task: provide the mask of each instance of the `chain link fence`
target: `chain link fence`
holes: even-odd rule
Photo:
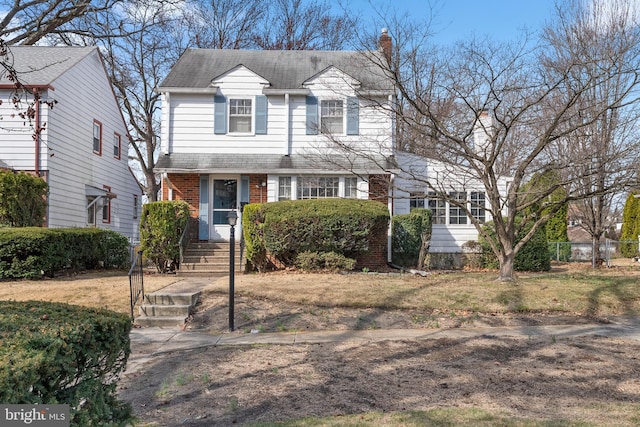
[[[592,242],[549,242],[549,252],[552,261],[567,262],[591,262],[593,259]],[[611,260],[622,257],[620,249],[624,244],[634,248],[640,251],[639,243],[637,240],[625,241],[618,241],[607,239],[601,241],[598,254],[596,258],[597,262],[601,262],[609,266]]]

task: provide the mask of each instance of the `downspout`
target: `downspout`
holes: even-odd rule
[[[38,92],[39,92],[37,88],[33,88],[34,99],[35,107],[35,133],[34,137],[35,147],[35,159],[34,172],[36,176],[40,177],[40,167],[39,169],[40,161],[40,143],[41,139],[40,135],[41,131],[40,126],[40,103],[38,100]]]
[[[395,178],[395,174],[392,173],[390,176],[389,185],[389,190],[388,207],[390,214],[390,220],[388,230],[387,255],[387,259],[388,263],[392,263],[392,249],[393,221],[394,201],[395,197],[394,190],[395,186],[394,184]]]
[[[289,156],[292,154],[292,140],[290,127],[291,123],[290,97],[289,93],[285,93],[285,98],[286,120],[285,130],[286,134],[285,136],[286,146],[286,155]]]

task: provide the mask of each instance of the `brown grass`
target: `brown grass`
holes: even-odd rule
[[[360,273],[346,274],[306,274],[291,272],[237,275],[235,281],[236,294],[284,302],[320,307],[373,308],[393,310],[429,309],[436,310],[467,311],[483,313],[534,312],[552,312],[594,316],[635,315],[640,313],[640,288],[637,284],[640,277],[640,265],[592,270],[583,265],[567,265],[554,268],[550,273],[521,274],[514,283],[497,283],[495,272],[474,272],[434,273],[424,277],[409,275]],[[38,300],[60,302],[93,307],[102,307],[125,313],[129,313],[129,282],[125,272],[93,272],[69,277],[32,281],[0,281],[0,300]],[[145,293],[151,293],[181,279],[173,275],[146,274],[145,279]],[[213,294],[227,294],[229,284],[228,277],[222,277],[212,282],[204,291]]]
[[[117,312],[130,313],[130,302],[129,279],[126,272],[120,271],[110,271],[108,272],[92,272],[66,277],[52,279],[7,281],[0,282],[0,300],[12,300],[21,301],[32,300],[60,302],[90,307],[106,308]],[[153,292],[177,281],[177,277],[172,275],[147,274],[144,279],[145,293]]]
[[[556,268],[548,273],[535,273],[521,274],[515,282],[509,283],[497,282],[495,272],[470,273],[464,272],[432,274],[426,277],[405,275],[360,273],[348,274],[303,274],[287,272],[265,274],[239,275],[235,281],[236,294],[320,307],[376,308],[391,310],[424,309],[466,311],[489,313],[528,312],[552,312],[594,316],[633,315],[640,313],[640,289],[637,285],[640,274],[640,266],[592,270],[584,266],[573,265]],[[216,294],[228,292],[228,278],[221,278],[204,290]]]

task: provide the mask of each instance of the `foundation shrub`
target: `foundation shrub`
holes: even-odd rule
[[[265,204],[256,212],[251,211],[250,205],[245,206],[245,212],[248,207],[250,213],[245,220],[251,222],[249,229],[244,230],[247,247],[253,244],[252,255],[247,258],[255,265],[260,263],[252,260],[259,254],[272,257],[280,264],[286,267],[294,266],[298,254],[305,252],[329,253],[334,252],[348,258],[356,259],[359,255],[369,252],[370,241],[386,234],[389,218],[387,207],[383,203],[367,200],[345,199],[314,199],[312,200],[284,201]],[[258,243],[256,239],[263,239]]]
[[[66,304],[37,301],[16,302],[12,301],[0,301],[0,402],[8,404],[70,404],[71,425],[122,425],[132,417],[129,405],[117,399],[116,381],[124,369],[130,353],[129,333],[131,328],[131,319],[127,316],[107,310],[79,307]]]
[[[307,251],[297,254],[295,262],[295,267],[306,271],[333,271],[331,272],[346,270],[350,271],[354,269],[356,264],[356,260],[335,252],[318,252]]]
[[[154,263],[158,272],[165,273],[176,268],[180,260],[180,251],[179,244],[180,238],[187,224],[190,215],[188,202],[180,201],[159,201],[145,204],[142,211],[140,225],[141,248],[145,257]]]
[[[410,214],[399,215],[395,215],[392,220],[393,227],[392,238],[392,259],[395,264],[405,267],[411,267],[424,268],[425,260],[421,263],[419,257],[424,244],[426,251],[423,255],[428,259],[428,248],[430,244],[432,229],[431,211],[427,209],[413,209]]]

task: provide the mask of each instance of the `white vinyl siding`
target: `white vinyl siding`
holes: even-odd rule
[[[49,227],[85,227],[88,219],[86,185],[101,189],[107,184],[117,197],[111,200],[107,223],[102,223],[103,213],[99,209],[96,226],[111,229],[134,239],[139,236],[139,220],[132,215],[133,194],[139,195],[140,191],[126,161],[121,161],[111,155],[111,137],[115,134],[126,135],[127,130],[101,60],[96,52],[73,66],[51,84],[57,89],[47,95],[58,102],[51,111],[42,103],[42,112],[47,118],[47,128],[46,141],[43,141],[44,155],[48,157],[47,164],[49,190],[47,219]],[[103,156],[97,156],[93,150],[93,127],[94,119],[101,123],[103,142],[106,135],[107,147]],[[128,144],[126,138],[121,144],[121,152],[127,153]],[[31,147],[34,143],[29,134],[28,143]]]

